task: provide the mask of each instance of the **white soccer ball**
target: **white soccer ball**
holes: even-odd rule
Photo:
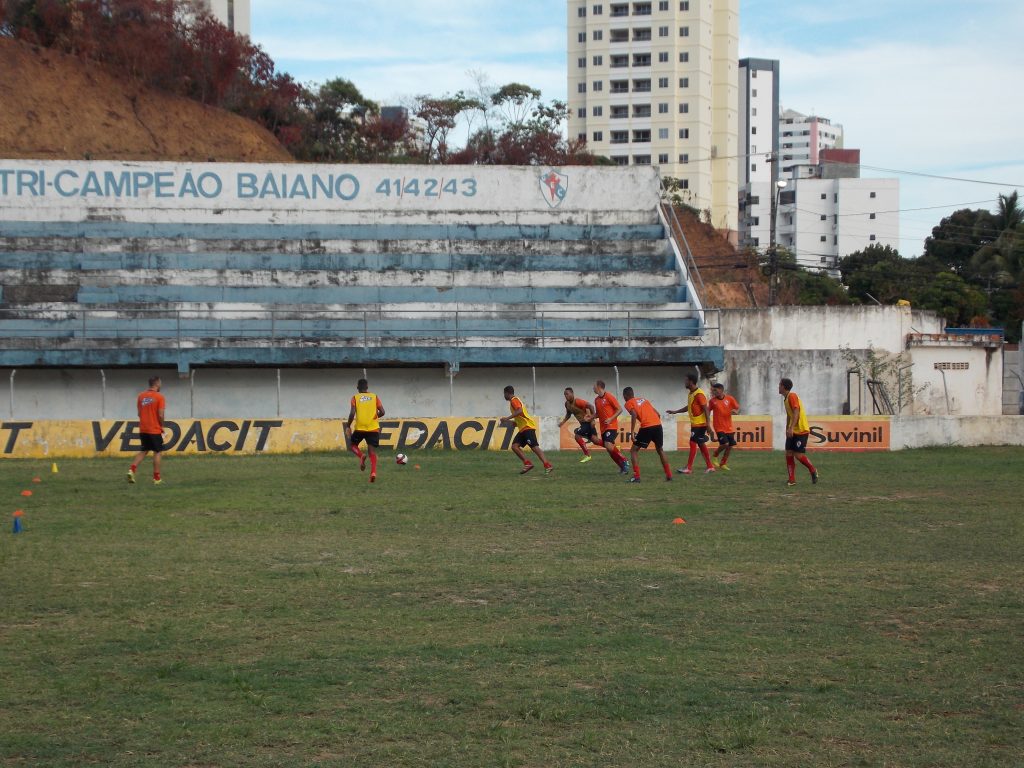
[[[397,465],[404,465],[408,463],[408,456],[403,453],[399,453],[395,456]]]

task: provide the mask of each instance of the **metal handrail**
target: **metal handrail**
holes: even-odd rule
[[[670,237],[676,245],[684,260],[684,265],[697,293],[701,308],[703,308],[706,295],[706,288],[674,206],[667,202],[661,202],[661,209],[669,229]],[[683,248],[678,248],[680,240]]]

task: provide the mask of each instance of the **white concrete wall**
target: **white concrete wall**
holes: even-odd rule
[[[915,416],[911,417],[893,417],[891,424],[891,445],[893,450],[938,446],[956,446],[963,447],[985,445],[1001,445],[1024,446],[1024,416],[957,417],[933,416],[925,417]]]
[[[912,347],[909,354],[913,363],[914,387],[923,390],[915,396],[915,415],[970,415],[997,416],[1002,414],[1003,359],[1000,349],[977,346],[956,345],[946,346]],[[951,364],[968,368],[936,369],[936,365]]]

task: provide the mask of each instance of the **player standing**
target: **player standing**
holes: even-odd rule
[[[163,449],[163,436],[165,409],[165,397],[161,394],[162,382],[160,376],[155,376],[148,379],[148,388],[137,396],[137,410],[139,421],[139,429],[142,450],[135,455],[127,474],[127,481],[133,485],[136,481],[135,476],[136,470],[149,452],[153,451],[153,485],[162,485],[160,468]]]
[[[623,389],[624,407],[631,417],[630,433],[634,435],[631,450],[631,459],[633,467],[633,476],[628,482],[640,483],[639,451],[646,448],[653,443],[662,463],[667,482],[672,480],[672,470],[663,450],[663,428],[657,410],[649,400],[635,396],[631,386]],[[634,430],[638,421],[640,425],[639,431]]]
[[[795,486],[795,464],[797,460],[808,469],[812,483],[816,484],[818,480],[817,470],[805,455],[807,443],[810,431],[805,411],[799,398],[796,393],[792,392],[793,384],[792,380],[788,378],[782,378],[779,384],[778,393],[784,397],[784,404],[787,416],[785,445],[788,476],[788,486]]]
[[[578,428],[574,430],[575,440],[584,454],[583,458],[579,459],[581,464],[591,461],[592,457],[587,446],[588,441],[600,446],[601,442],[593,424],[593,420],[595,415],[592,407],[589,402],[581,398],[576,398],[572,387],[567,387],[564,391],[566,415],[558,424],[559,429],[573,417],[577,417],[579,424]]]
[[[709,435],[712,440],[717,439],[719,444],[714,453],[714,457],[721,457],[717,466],[722,470],[729,471],[727,463],[732,449],[737,443],[732,420],[732,416],[739,413],[740,405],[731,395],[725,395],[724,384],[716,383],[712,385],[712,397],[709,403],[711,418]]]
[[[534,464],[526,457],[523,449],[528,446],[541,461],[545,469],[545,474],[549,474],[553,471],[553,467],[547,460],[539,446],[536,430],[537,426],[536,419],[530,415],[521,399],[515,396],[514,388],[510,385],[504,388],[504,399],[509,402],[510,410],[510,415],[499,419],[503,423],[508,423],[514,421],[519,431],[514,439],[511,449],[520,459],[523,463],[523,468],[519,474],[525,474],[534,468]]]
[[[629,463],[617,448],[615,443],[618,433],[618,417],[622,410],[616,398],[605,390],[605,381],[597,380],[593,388],[595,396],[595,411],[598,418],[601,441],[609,455],[619,468],[621,475],[629,474]]]
[[[686,409],[666,410],[667,414],[677,414],[686,411],[689,415],[691,429],[688,462],[686,468],[677,470],[680,474],[692,475],[692,467],[698,447],[706,463],[706,473],[713,473],[715,470],[706,444],[708,440],[708,405],[706,395],[697,385],[698,377],[691,373],[686,375],[686,386],[689,393]]]
[[[368,391],[368,383],[365,378],[357,380],[357,394],[351,398],[350,411],[344,429],[350,445],[350,450],[360,459],[360,470],[365,471],[366,457],[360,450],[359,443],[365,442],[370,459],[371,471],[369,480],[373,484],[376,480],[377,456],[376,450],[379,446],[380,427],[379,420],[386,412],[380,400],[375,394]],[[355,431],[352,430],[352,421],[355,420]]]

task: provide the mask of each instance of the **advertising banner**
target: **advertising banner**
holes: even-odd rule
[[[736,448],[744,450],[771,450],[773,446],[773,421],[771,416],[761,416],[757,415],[745,416],[740,415],[732,417],[737,443]],[[690,435],[689,420],[685,415],[677,418],[677,444],[678,450],[688,450],[689,439]]]
[[[890,418],[886,416],[809,416],[810,437],[808,441],[808,449],[822,451],[862,452],[867,451],[887,451],[891,449],[891,439]]]
[[[559,438],[559,450],[580,450],[575,440],[574,430],[580,425],[576,419],[572,419],[561,427]],[[620,419],[618,432],[615,443],[619,449],[628,452],[632,445],[633,435],[629,430],[629,419]],[[665,444],[664,449],[671,449],[671,444]],[[649,446],[648,450],[653,450],[653,446]]]

